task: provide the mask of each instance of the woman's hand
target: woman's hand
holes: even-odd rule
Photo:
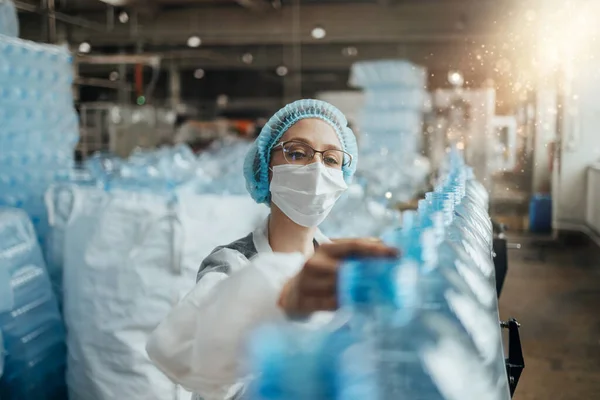
[[[398,255],[396,249],[388,247],[378,241],[371,239],[342,239],[329,244],[324,244],[318,247],[315,254],[305,264],[300,272],[286,283],[280,295],[279,306],[289,315],[305,315],[317,311],[331,311],[337,309],[337,275],[338,269],[343,260],[351,256],[368,257],[379,257],[383,258],[394,257]]]

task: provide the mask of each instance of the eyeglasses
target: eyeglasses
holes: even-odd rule
[[[289,164],[306,165],[310,164],[317,153],[321,154],[323,162],[327,167],[341,169],[341,168],[350,166],[352,162],[352,156],[348,153],[344,151],[336,149],[331,149],[323,151],[316,150],[307,144],[299,141],[290,140],[290,141],[282,142],[274,146],[273,151],[281,147],[285,159]]]

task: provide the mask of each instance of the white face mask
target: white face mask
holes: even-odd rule
[[[306,227],[316,227],[325,219],[343,192],[348,188],[344,180],[342,171],[326,167],[320,161],[305,166],[285,164],[273,167],[273,174],[270,186],[271,201],[296,224]]]

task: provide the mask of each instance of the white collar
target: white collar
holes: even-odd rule
[[[269,243],[268,238],[268,225],[269,217],[267,217],[255,230],[253,233],[253,241],[256,249],[258,253],[272,253],[273,251]],[[332,242],[327,236],[326,236],[317,228],[314,239],[318,245]]]

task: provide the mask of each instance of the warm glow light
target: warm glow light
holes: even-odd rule
[[[534,66],[539,73],[547,75],[559,70],[568,75],[572,69],[578,67],[581,63],[596,55],[589,46],[597,40],[599,29],[595,19],[600,12],[600,2],[589,0],[575,3],[571,2],[563,3],[561,8],[555,4],[544,13],[536,19],[540,21],[537,44],[538,52],[534,61]]]
[[[462,74],[460,72],[456,71],[450,71],[448,74],[448,82],[454,86],[462,86],[464,83],[464,78]]]

